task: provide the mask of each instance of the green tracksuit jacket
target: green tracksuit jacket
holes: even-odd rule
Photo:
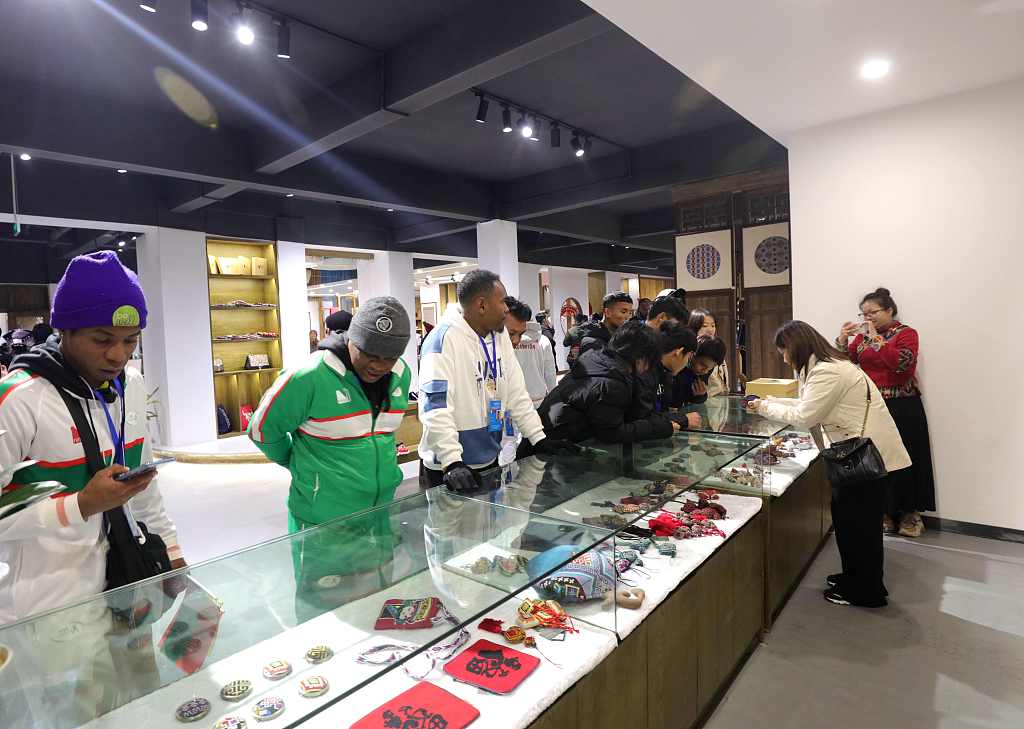
[[[400,425],[408,403],[411,373],[404,361],[399,359],[391,375],[388,395],[376,419],[355,373],[348,370],[340,357],[327,349],[315,353],[302,367],[282,374],[264,396],[249,425],[248,435],[269,459],[290,469],[292,479],[288,502],[293,528],[321,523],[391,501],[403,477],[397,461],[394,432]]]

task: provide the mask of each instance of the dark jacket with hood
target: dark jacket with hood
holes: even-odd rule
[[[637,387],[637,378],[630,363],[609,349],[586,351],[559,384],[545,399],[538,410],[548,437],[579,442],[591,438],[610,443],[625,443],[671,437],[673,431],[671,421],[662,414],[638,409],[634,395]]]
[[[612,333],[602,322],[591,322],[581,327],[581,353],[593,350],[600,350],[605,348],[610,341]]]

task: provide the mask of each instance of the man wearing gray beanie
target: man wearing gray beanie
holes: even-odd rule
[[[367,300],[353,317],[348,332],[335,333],[324,339],[309,360],[298,369],[284,372],[265,394],[249,425],[248,435],[270,460],[290,470],[292,479],[288,502],[290,531],[296,531],[390,501],[403,476],[397,462],[394,432],[401,423],[408,404],[411,371],[401,356],[410,340],[411,329],[408,313],[394,297],[380,297]]]
[[[270,460],[290,470],[291,480],[288,502],[290,533],[392,501],[403,476],[397,462],[395,435],[408,405],[411,371],[401,356],[409,342],[411,330],[408,313],[394,297],[380,297],[367,300],[353,317],[348,331],[330,334],[301,368],[283,373],[264,396],[248,427],[248,435]],[[345,538],[335,529],[315,530],[292,546],[296,587],[295,610],[300,622],[324,613],[357,592],[380,590],[377,580],[391,562],[392,540],[388,510],[380,510],[344,526]]]

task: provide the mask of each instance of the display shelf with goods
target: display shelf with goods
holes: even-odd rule
[[[179,726],[181,710],[209,725],[232,716],[250,721],[274,698],[284,699],[284,725],[295,726],[361,687],[379,681],[390,687],[389,673],[440,681],[479,637],[529,656],[530,663],[565,654],[554,632],[540,632],[524,620],[523,634],[479,633],[483,618],[501,616],[504,631],[516,626],[522,599],[442,567],[450,558],[470,559],[479,549],[518,550],[522,543],[562,548],[539,575],[508,568],[520,591],[590,549],[610,549],[611,531],[560,522],[514,508],[491,505],[434,489],[372,509],[0,628],[0,643],[10,655],[0,687],[5,729],[145,726],[154,728]],[[614,646],[614,636],[590,627],[574,628],[563,618],[566,643],[597,661]],[[464,679],[487,678],[470,664]],[[606,610],[614,614],[614,595]]]
[[[221,438],[244,433],[246,419],[255,411],[264,392],[270,388],[282,367],[281,332],[275,244],[267,242],[226,240],[210,238],[206,241],[210,270],[208,274],[211,327],[211,365],[214,371],[214,387],[215,403],[225,409],[228,423],[218,423],[218,433]]]

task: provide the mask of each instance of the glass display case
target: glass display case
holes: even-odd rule
[[[748,453],[763,440],[716,434],[686,433],[668,440],[624,448],[587,446],[579,455],[524,459],[484,474],[482,490],[468,495],[434,489],[0,628],[0,713],[3,729],[162,728],[192,720],[222,729],[271,720],[279,727],[351,726],[364,712],[427,679],[501,712],[501,692],[478,682],[509,668],[489,666],[503,650],[515,653],[516,666],[534,665],[538,677],[517,690],[517,711],[548,704],[607,655],[688,576],[761,510],[761,499],[730,493],[698,493],[707,476]],[[456,674],[460,660],[480,645],[490,646]],[[481,686],[492,693],[466,692],[464,683]]]
[[[790,427],[785,423],[770,419],[745,409],[742,396],[722,396],[708,397],[705,403],[686,406],[682,411],[696,413],[701,416],[702,423],[690,431],[697,431],[734,434],[766,438],[777,434]]]
[[[554,520],[528,511],[461,497],[436,489],[345,518],[0,628],[0,645],[5,658],[0,675],[0,713],[3,729],[71,729],[77,727],[172,727],[194,719],[208,726],[231,717],[253,722],[272,717],[280,698],[290,725],[398,667],[413,676],[426,675],[467,646],[466,627],[586,551],[614,549],[609,530]],[[502,576],[500,585],[472,578],[448,564],[471,565],[486,553],[514,555],[523,544],[552,555],[539,573],[514,558],[495,565]],[[601,604],[614,620],[614,594]]]

